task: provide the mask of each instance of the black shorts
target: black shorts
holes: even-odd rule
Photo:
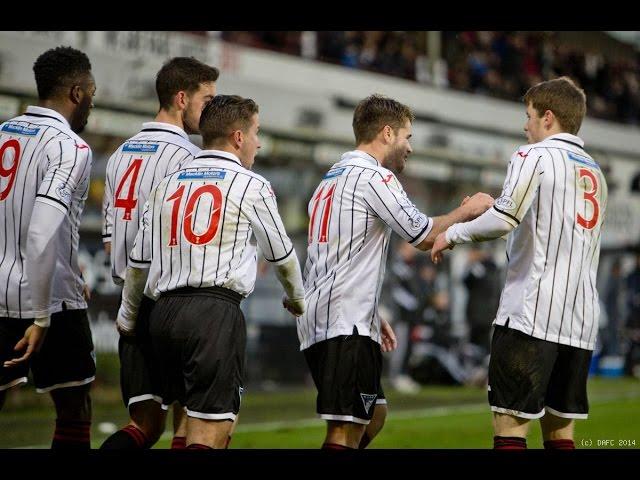
[[[134,337],[120,336],[118,347],[120,362],[120,381],[122,396],[125,405],[128,409],[132,404],[143,401],[152,400],[162,404],[162,399],[160,395],[160,383],[157,372],[157,368],[154,368],[153,358],[149,332],[149,317],[155,302],[144,295],[139,308],[136,324]]]
[[[317,412],[322,419],[363,424],[368,424],[373,416],[376,404],[386,404],[386,399],[381,385],[382,357],[380,345],[368,336],[360,336],[354,326],[354,334],[335,337],[315,344],[304,350],[304,354],[318,392],[317,399]]]
[[[86,309],[79,310],[66,310],[51,315],[51,323],[40,351],[34,354],[30,360],[15,367],[7,368],[0,365],[0,390],[4,390],[13,386],[26,383],[30,368],[37,392],[42,393],[61,388],[84,385],[94,381],[96,369],[94,348]],[[27,328],[33,323],[33,319],[21,319],[0,317],[0,362],[21,356],[25,351],[16,352],[12,349],[23,336]]]
[[[246,334],[245,319],[239,307],[242,296],[230,290],[216,287],[204,288],[194,288],[186,287],[162,294],[150,316],[150,330],[153,355],[161,381],[160,395],[166,406],[177,400],[186,407],[187,416],[210,420],[235,420],[240,407],[245,366]]]
[[[583,419],[588,416],[587,381],[592,351],[538,339],[514,329],[496,325],[492,341],[489,369],[489,401],[492,411],[529,419],[541,418],[546,412],[562,418]]]

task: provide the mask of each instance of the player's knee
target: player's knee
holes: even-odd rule
[[[75,420],[90,421],[92,416],[92,404],[89,392],[89,385],[83,385],[83,386],[64,388],[54,390],[50,392],[55,406],[58,419],[65,420]]]
[[[366,432],[369,438],[372,439],[381,431],[385,423],[388,411],[386,404],[378,404],[375,408],[374,414],[369,424],[366,429]]]
[[[165,429],[166,418],[166,414],[157,402],[153,401],[146,401],[130,405],[130,417],[133,424],[144,433],[149,442],[153,444],[157,442]]]

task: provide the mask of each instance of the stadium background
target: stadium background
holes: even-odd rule
[[[90,56],[98,89],[84,137],[94,151],[91,186],[81,228],[80,261],[93,296],[89,306],[99,371],[93,390],[95,413],[92,436],[96,444],[127,417],[118,390],[117,336],[113,321],[119,292],[111,280],[100,237],[102,197],[106,162],[113,150],[156,113],[155,74],[165,59],[174,56],[193,56],[221,69],[217,92],[252,97],[260,106],[262,146],[254,169],[270,180],[276,192],[281,214],[301,260],[305,258],[308,198],[324,171],[353,145],[351,123],[354,104],[369,93],[383,93],[411,106],[415,112],[413,154],[401,179],[406,190],[422,210],[434,216],[454,208],[465,195],[481,190],[496,196],[500,191],[509,155],[523,142],[524,109],[519,99],[530,85],[566,73],[579,83],[588,94],[588,116],[580,132],[590,153],[601,163],[609,184],[609,203],[603,237],[598,286],[603,302],[613,283],[611,270],[618,263],[623,277],[633,269],[640,231],[640,32],[79,32],[0,32],[0,120],[5,121],[37,100],[31,64],[46,49],[63,44],[80,48]],[[248,382],[235,447],[318,447],[324,425],[313,417],[315,396],[297,340],[294,319],[280,307],[281,290],[270,267],[261,264],[255,291],[242,305],[248,322]],[[399,390],[388,376],[384,377],[392,409],[386,430],[373,446],[393,448],[489,448],[491,437],[486,391],[481,381],[465,385],[423,385],[419,391]],[[613,301],[619,303],[616,337],[619,350],[595,363],[590,387],[593,401],[591,419],[577,425],[577,446],[598,447],[597,439],[613,439],[616,447],[640,447],[638,423],[640,388],[637,377],[622,377],[624,354],[628,349],[626,291],[620,290]],[[48,400],[28,386],[10,395],[0,418],[0,447],[47,446],[54,414]],[[462,281],[468,267],[468,248],[456,248],[438,272],[437,283],[445,298],[443,305],[450,337],[463,344],[469,333],[465,311],[468,293]],[[499,268],[505,264],[504,243],[495,241],[487,249]],[[452,433],[464,429],[469,433],[461,443]],[[602,331],[612,324],[603,314]],[[393,318],[393,298],[385,301]],[[541,443],[534,433],[532,447]]]

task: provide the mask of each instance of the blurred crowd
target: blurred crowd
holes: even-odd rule
[[[568,74],[587,92],[589,116],[623,123],[640,125],[640,53],[631,56],[614,58],[594,48],[582,48],[560,43],[555,32],[514,32],[486,31],[442,32],[442,60],[432,72],[427,57],[427,33],[406,31],[350,31],[294,32],[253,31],[249,32],[220,32],[220,38],[230,42],[311,58],[348,67],[376,72],[509,100],[519,101],[526,89],[538,82]]]

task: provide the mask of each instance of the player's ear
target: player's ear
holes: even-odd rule
[[[382,130],[383,137],[386,143],[387,142],[391,142],[393,135],[393,130],[390,125],[385,125]]]
[[[555,118],[555,114],[550,110],[546,110],[543,116],[544,125],[546,128],[550,128],[553,124]]]
[[[174,105],[180,110],[182,110],[186,108],[187,102],[187,96],[186,92],[182,91],[180,91],[175,95],[174,100]]]
[[[69,92],[70,100],[75,104],[79,104],[82,96],[82,93],[80,85],[73,85],[70,90]]]
[[[243,133],[240,129],[233,131],[232,136],[234,145],[238,148],[240,148],[244,142],[244,137]]]

